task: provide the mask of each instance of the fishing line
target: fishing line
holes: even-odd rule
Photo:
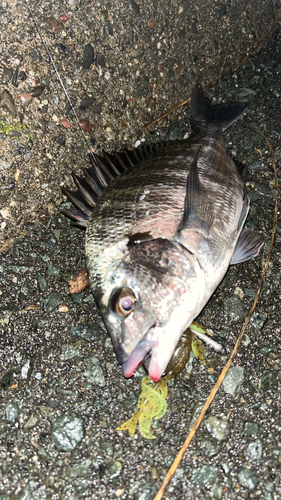
[[[222,383],[236,355],[246,329],[249,323],[261,294],[262,289],[264,284],[270,261],[272,253],[277,226],[278,210],[278,182],[276,160],[273,148],[271,144],[260,129],[256,125],[254,126],[269,146],[272,155],[275,184],[275,201],[273,223],[271,242],[268,254],[260,285],[256,294],[253,304],[242,328],[232,352],[225,366],[221,372],[214,387],[210,393],[200,414],[187,437],[185,442],[175,459],[166,476],[161,486],[153,500],[161,500],[162,497],[166,489],[177,469],[187,449],[202,421]]]
[[[76,122],[82,132],[89,154],[92,154],[90,141],[89,142],[83,129],[79,123],[79,119],[68,93],[65,87],[62,79],[57,68],[49,48],[47,41],[45,40],[31,9],[27,0],[25,0],[25,3],[33,22],[38,34],[50,60],[55,72],[61,86],[71,108],[76,120]]]

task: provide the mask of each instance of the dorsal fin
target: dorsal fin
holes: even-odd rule
[[[79,189],[75,191],[73,190],[66,190],[66,189],[62,187],[62,191],[67,197],[79,210],[82,216],[84,215],[88,217],[90,216],[93,207],[88,205],[83,195],[80,191]]]
[[[74,221],[72,224],[81,227],[86,227],[88,220],[93,209],[96,205],[101,194],[114,179],[128,170],[134,167],[155,154],[159,150],[166,146],[169,142],[165,142],[149,145],[142,145],[138,148],[132,150],[124,149],[123,151],[110,153],[103,151],[103,156],[92,153],[90,155],[92,166],[89,168],[83,168],[85,178],[80,177],[74,173],[72,175],[78,190],[69,190],[62,187],[62,191],[78,210],[73,211],[65,209],[61,209],[62,213]]]

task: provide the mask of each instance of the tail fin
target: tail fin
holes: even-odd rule
[[[193,117],[191,121],[192,130],[199,126],[205,125],[212,122],[215,123],[221,127],[223,131],[233,123],[238,118],[243,114],[248,106],[248,103],[233,103],[214,105],[211,102],[204,94],[201,88],[198,86],[192,91],[191,106]]]

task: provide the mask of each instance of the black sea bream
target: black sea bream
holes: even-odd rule
[[[192,94],[192,132],[188,139],[159,146],[143,146],[134,150],[99,157],[95,155],[92,168],[85,170],[85,180],[73,175],[79,191],[64,191],[77,207],[79,212],[65,212],[81,226],[87,226],[86,239],[86,262],[93,294],[100,310],[126,377],[130,377],[146,357],[150,354],[149,376],[157,382],[164,372],[182,334],[199,314],[223,278],[230,264],[241,262],[256,257],[263,243],[263,236],[243,227],[249,208],[249,198],[243,195],[244,182],[234,162],[226,152],[222,132],[245,111],[247,105],[238,103],[213,105],[197,87]]]

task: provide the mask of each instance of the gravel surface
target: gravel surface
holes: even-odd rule
[[[149,142],[169,137],[176,140],[182,132],[173,128],[174,115],[146,133],[142,129],[143,125],[188,97],[196,81],[204,86],[236,68],[238,64],[275,23],[279,14],[280,0],[261,0],[245,3],[238,0],[213,3],[215,0],[154,2],[144,0],[138,3],[133,0],[110,2],[103,0],[75,0],[39,3],[28,1],[31,11],[47,43],[88,138],[88,145],[84,143],[83,137],[52,67],[25,2],[11,1],[0,4],[1,29],[0,34],[1,53],[0,62],[0,177],[1,181],[0,202],[0,252],[11,245],[18,237],[28,233],[33,225],[37,225],[39,220],[50,215],[63,199],[59,186],[71,183],[70,172],[88,163],[87,150],[116,149],[126,146],[133,147],[137,139]]]
[[[10,2],[0,5],[1,18],[7,27],[2,52],[1,116],[0,205],[3,250],[0,263],[0,326],[1,330],[0,375],[1,392],[0,409],[0,500],[52,500],[105,499],[152,500],[194,420],[198,415],[232,349],[259,285],[271,237],[274,203],[273,167],[269,148],[253,126],[258,125],[271,142],[280,163],[281,34],[276,30],[262,50],[229,76],[221,79],[208,95],[215,101],[248,101],[250,105],[244,117],[226,131],[225,141],[233,155],[248,166],[247,193],[252,201],[247,226],[265,233],[266,241],[263,255],[255,260],[231,267],[219,288],[199,318],[200,322],[214,333],[214,339],[223,344],[225,351],[222,355],[208,349],[205,369],[196,358],[169,386],[167,414],[153,425],[154,441],[146,441],[137,432],[134,439],[115,429],[135,412],[143,371],[139,371],[131,380],[125,380],[89,290],[70,296],[67,283],[84,265],[84,232],[72,227],[56,208],[62,200],[60,185],[70,185],[69,171],[88,164],[86,149],[57,82],[24,4]],[[77,1],[58,4],[45,3],[36,13],[78,110],[79,119],[87,120],[95,126],[87,135],[94,150],[118,148],[125,144],[133,146],[136,140],[177,139],[189,131],[189,108],[171,116],[145,134],[141,129],[147,115],[154,117],[187,97],[195,80],[204,85],[226,70],[234,69],[251,45],[262,36],[273,22],[278,3],[261,2],[259,11],[256,2],[241,9],[238,3],[217,3],[215,9],[202,8],[201,2],[135,3],[84,2],[83,13]],[[276,500],[281,498],[280,469],[281,366],[280,359],[280,226],[279,222],[273,254],[263,293],[234,363],[166,493],[165,499],[255,499]],[[18,88],[12,85],[15,69],[19,63]],[[24,93],[39,92],[44,88],[39,96],[16,98]],[[13,118],[13,107],[5,89],[15,102],[17,116]],[[20,71],[26,72],[26,80],[20,80]]]

